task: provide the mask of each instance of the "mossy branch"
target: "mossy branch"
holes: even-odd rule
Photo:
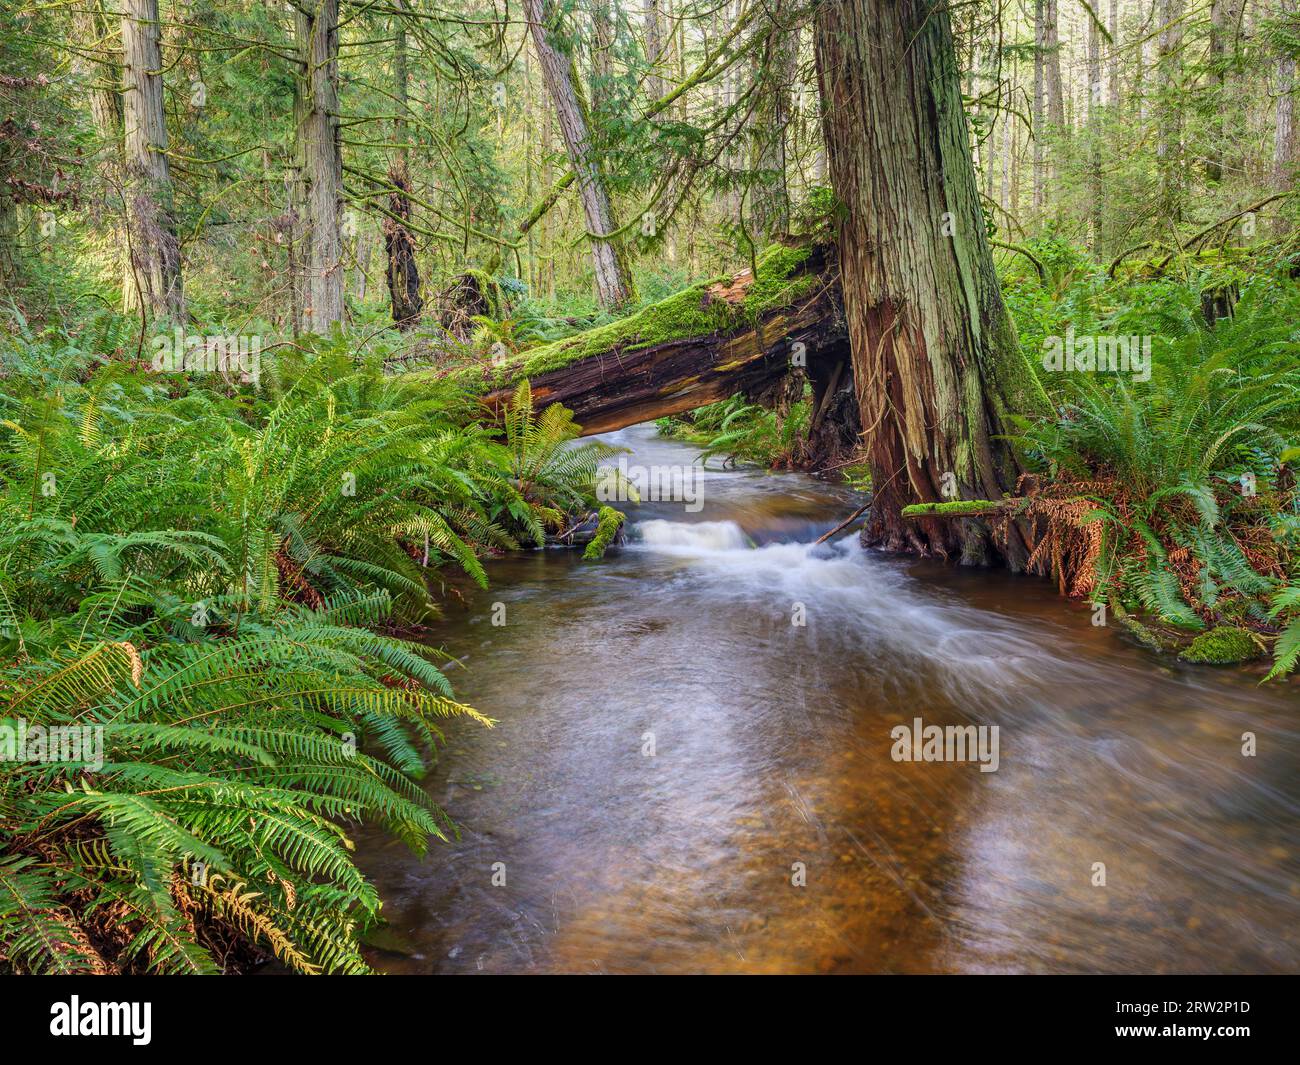
[[[949,502],[935,502],[915,504],[904,507],[900,513],[904,519],[913,519],[930,517],[943,518],[950,518],[997,515],[1012,512],[1019,505],[1028,501],[1023,498],[1012,498],[999,501],[985,500],[961,500]]]

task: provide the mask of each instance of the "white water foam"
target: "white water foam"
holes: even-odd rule
[[[649,549],[666,553],[682,553],[686,554],[722,551],[744,550],[750,547],[749,541],[742,529],[734,521],[713,521],[694,523],[682,523],[656,519],[639,523],[636,527],[641,543]]]
[[[821,547],[806,543],[778,543],[755,547],[742,528],[733,521],[682,523],[655,519],[634,526],[635,546],[646,552],[688,559],[691,579],[707,584],[711,598],[762,611],[788,612],[795,602],[806,605],[808,637],[827,653],[879,655],[899,663],[910,660],[938,668],[937,682],[955,698],[986,704],[1019,685],[1077,683],[1083,679],[1076,664],[1058,653],[1064,631],[1048,626],[1035,630],[1017,619],[998,616],[917,584],[902,567],[861,548],[852,538]]]

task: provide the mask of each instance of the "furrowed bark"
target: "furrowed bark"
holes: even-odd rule
[[[167,156],[168,141],[164,108],[158,0],[124,0],[122,21],[124,162],[126,173],[127,221],[131,233],[130,258],[124,273],[124,304],[128,312],[143,306],[152,317],[183,321],[185,312],[180,253],[173,213],[173,196]]]
[[[341,225],[342,183],[342,152],[337,117],[338,0],[322,0],[294,10],[303,88],[304,111],[298,130],[306,191],[309,239],[305,257],[309,305],[304,316],[306,331],[324,334],[343,317],[343,281]]]
[[[1013,489],[1020,471],[1010,447],[996,436],[1009,430],[1008,414],[1035,410],[1046,400],[1022,356],[999,289],[979,204],[948,13],[922,0],[826,0],[815,23],[816,53],[832,182],[841,203],[838,246],[853,367],[874,494],[863,541],[889,549],[958,557],[971,564],[999,559],[1018,569],[1027,557],[1022,537],[1014,529],[1007,543],[995,543],[988,526],[977,518],[956,522],[902,519],[905,505],[960,499],[998,499]]]

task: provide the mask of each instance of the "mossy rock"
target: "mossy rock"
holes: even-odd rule
[[[1190,663],[1216,665],[1234,665],[1253,660],[1261,655],[1262,648],[1256,638],[1246,630],[1230,626],[1220,626],[1195,638],[1192,642],[1179,656],[1180,660]]]

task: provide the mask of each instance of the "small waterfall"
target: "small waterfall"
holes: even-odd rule
[[[739,525],[732,521],[711,521],[695,523],[682,523],[656,519],[640,523],[635,527],[642,544],[653,550],[678,551],[691,553],[717,551],[744,550],[750,546],[749,540]]]

